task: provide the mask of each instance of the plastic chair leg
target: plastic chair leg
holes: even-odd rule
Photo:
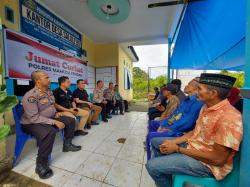
[[[15,150],[15,154],[13,162],[13,166],[16,166],[17,162],[19,159],[25,144],[30,137],[27,135],[20,135],[22,136],[17,136],[16,139]]]

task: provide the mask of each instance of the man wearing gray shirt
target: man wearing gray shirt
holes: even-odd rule
[[[37,157],[36,162],[36,167],[35,171],[41,179],[46,179],[52,176],[53,172],[49,166],[48,159],[49,155],[51,154],[56,134],[58,131],[58,129],[64,129],[64,139],[63,152],[73,151],[72,152],[81,150],[81,146],[76,146],[72,144],[72,140],[74,135],[75,123],[75,119],[73,118],[63,116],[59,113],[57,113],[54,105],[55,101],[52,91],[49,90],[50,82],[48,74],[45,72],[40,71],[36,71],[32,73],[31,77],[34,83],[35,83],[35,87],[26,93],[23,98],[22,101],[24,112],[21,119],[22,128],[26,133],[30,134],[37,139],[37,143],[39,148]]]

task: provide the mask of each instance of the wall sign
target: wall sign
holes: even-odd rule
[[[11,78],[24,79],[30,79],[30,76],[33,71],[40,70],[44,71],[48,73],[52,82],[58,82],[58,77],[65,75],[69,77],[72,83],[76,83],[77,79],[83,79],[87,84],[87,63],[78,58],[65,54],[62,52],[52,48],[39,43],[39,42],[30,39],[25,36],[9,30],[5,30],[4,37],[4,41],[6,64],[6,73],[7,77]]]
[[[68,51],[80,57],[82,49],[81,51],[82,42],[81,33],[78,32],[59,18],[34,0],[20,0],[21,22],[21,31],[36,38],[66,51]]]

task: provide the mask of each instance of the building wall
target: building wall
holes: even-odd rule
[[[84,34],[82,36],[83,40],[82,38],[82,44],[83,50],[84,48],[87,52],[87,60],[89,65],[94,66],[95,64],[95,45],[94,41],[93,41]]]
[[[177,78],[181,80],[182,82],[182,90],[184,90],[185,86],[193,79],[196,77],[199,77],[201,73],[205,73],[204,72],[203,70],[178,70],[177,73]]]
[[[119,63],[118,67],[119,77],[119,89],[123,98],[129,101],[133,99],[133,88],[132,88],[129,90],[125,90],[124,79],[124,70],[126,67],[129,72],[130,72],[131,76],[133,75],[132,70],[133,72],[133,63],[131,59],[129,57],[119,45]]]
[[[20,19],[19,8],[19,0],[0,0],[0,11],[2,19],[2,24],[6,26],[8,28],[10,28],[16,31],[19,31],[20,29],[20,21],[19,17]],[[14,23],[11,22],[6,20],[5,17],[5,7],[7,7],[13,10],[14,12]]]
[[[118,44],[114,43],[115,44],[95,44],[95,67],[103,67],[118,66]]]

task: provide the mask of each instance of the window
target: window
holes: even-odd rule
[[[10,8],[6,6],[5,9],[5,19],[10,22],[14,23],[14,13],[13,9]]]
[[[126,90],[130,90],[132,87],[132,83],[130,71],[126,68],[124,68],[124,89]]]

